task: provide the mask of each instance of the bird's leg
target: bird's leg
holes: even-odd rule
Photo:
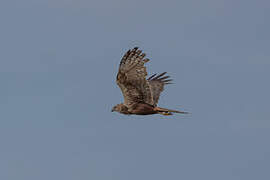
[[[158,112],[158,113],[166,116],[170,115],[174,115],[170,112]]]

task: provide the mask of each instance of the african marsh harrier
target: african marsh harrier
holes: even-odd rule
[[[163,90],[165,85],[170,83],[172,80],[167,76],[163,76],[167,73],[165,72],[158,75],[154,74],[146,80],[147,73],[146,68],[144,65],[150,59],[144,58],[146,54],[144,53],[136,47],[135,48],[126,52],[122,59],[120,63],[119,69],[116,81],[121,90],[124,97],[124,103],[118,104],[112,108],[112,112],[116,111],[123,114],[130,115],[132,114],[141,115],[159,114],[166,115],[171,115],[174,113],[181,113],[185,114],[185,112],[157,107],[158,100],[160,95]]]

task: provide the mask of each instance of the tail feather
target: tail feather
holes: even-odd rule
[[[168,109],[159,107],[155,107],[154,110],[161,114],[166,115],[172,115],[172,113],[175,113],[188,114],[188,112],[181,111]]]

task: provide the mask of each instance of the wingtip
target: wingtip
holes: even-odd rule
[[[156,73],[152,75],[146,80],[150,80],[157,75],[156,74]]]
[[[168,72],[164,72],[155,77],[155,79],[157,79],[161,77],[167,73]]]

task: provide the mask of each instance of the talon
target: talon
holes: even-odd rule
[[[162,112],[163,115],[172,115],[172,113],[170,112]]]

